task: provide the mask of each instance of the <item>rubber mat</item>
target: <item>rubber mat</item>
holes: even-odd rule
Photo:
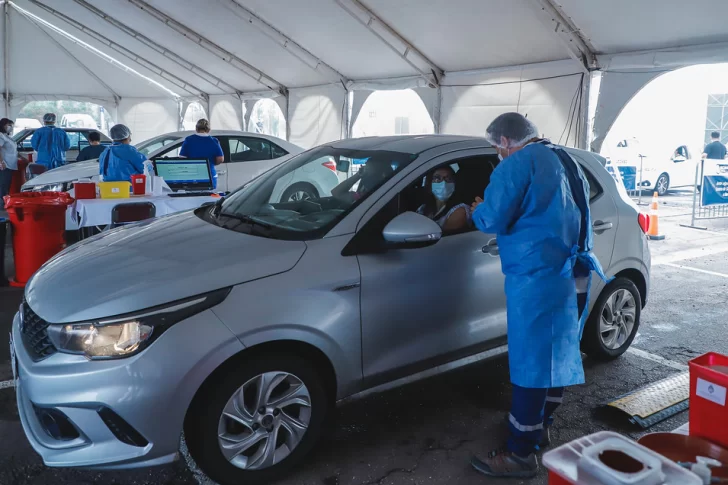
[[[644,387],[621,396],[605,405],[619,410],[630,416],[630,422],[646,428],[666,419],[688,408],[690,387],[689,372],[683,372],[648,385]]]

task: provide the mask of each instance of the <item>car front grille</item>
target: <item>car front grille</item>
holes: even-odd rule
[[[21,318],[21,330],[24,346],[34,361],[39,361],[55,353],[56,350],[48,336],[48,323],[33,312],[25,300],[23,300]]]

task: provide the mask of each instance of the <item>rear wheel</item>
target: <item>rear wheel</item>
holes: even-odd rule
[[[633,282],[626,278],[621,277],[615,279],[602,291],[587,320],[582,339],[582,349],[591,357],[598,360],[609,360],[619,357],[629,348],[638,330],[642,305],[639,291]]]
[[[659,176],[655,185],[655,189],[659,196],[662,196],[666,195],[669,189],[669,176],[664,173]]]
[[[281,197],[281,203],[296,202],[306,200],[315,199],[319,197],[318,191],[316,189],[312,184],[304,182],[300,182],[292,185],[286,189]]]
[[[244,361],[206,383],[188,412],[185,429],[186,440],[192,457],[208,476],[222,485],[242,484],[251,485],[268,483],[279,478],[294,466],[301,463],[319,438],[330,404],[322,379],[309,361],[293,355],[272,354],[249,361]]]

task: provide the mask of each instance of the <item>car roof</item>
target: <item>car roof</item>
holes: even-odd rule
[[[301,147],[285,140],[274,136],[258,133],[233,130],[210,130],[210,136],[233,136],[250,137],[264,139],[276,144],[290,153],[296,154],[305,150]],[[196,133],[194,130],[186,130],[184,131],[172,132],[161,134],[143,141],[143,143],[153,138],[165,136],[183,138]]]

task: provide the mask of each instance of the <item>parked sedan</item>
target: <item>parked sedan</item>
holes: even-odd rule
[[[218,181],[218,189],[225,192],[234,190],[294,155],[304,151],[300,147],[281,139],[266,135],[234,131],[212,131],[211,134],[219,140],[223,149],[225,163],[217,167]],[[312,167],[291,174],[288,179],[282,180],[273,196],[275,201],[292,201],[329,195],[331,190],[338,182],[336,167],[323,162],[320,166]],[[82,178],[98,179],[99,169],[97,159],[68,165],[44,173],[30,180],[23,185],[23,191],[37,191],[41,190],[66,191],[71,189],[72,182]],[[136,145],[137,149],[151,159],[178,156],[184,138],[193,133],[191,130],[160,135]]]
[[[167,463],[176,459],[182,433],[193,458],[214,481],[225,484],[266,484],[306,459],[336,403],[506,352],[506,302],[496,237],[470,229],[443,234],[437,223],[415,212],[430,194],[428,181],[434,171],[447,166],[456,172],[457,197],[467,202],[482,194],[498,161],[495,150],[482,138],[446,136],[420,136],[345,140],[318,147],[294,157],[214,205],[110,231],[70,248],[42,267],[27,285],[21,311],[15,316],[11,336],[17,360],[16,388],[20,419],[28,439],[47,465],[64,467],[129,468]],[[604,168],[605,160],[591,153],[567,149],[583,168],[590,184],[595,251],[612,283],[594,280],[590,315],[583,337],[583,350],[596,359],[612,359],[626,351],[635,336],[649,289],[650,254],[645,236],[644,217]],[[351,174],[325,197],[270,203],[276,187],[293,173],[317,168],[323,163],[334,163],[339,172]],[[352,174],[352,161],[361,168]]]

